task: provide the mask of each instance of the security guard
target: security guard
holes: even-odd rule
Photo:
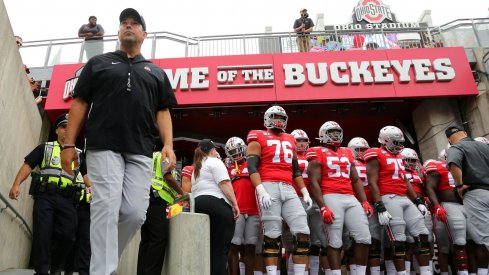
[[[76,233],[76,240],[73,248],[66,261],[65,270],[64,275],[73,275],[74,272],[78,272],[79,275],[89,275],[91,253],[90,238],[90,213],[91,191],[90,182],[85,174],[84,179],[85,185],[81,192],[77,205],[78,227]]]
[[[137,275],[161,275],[169,233],[169,222],[166,216],[166,206],[173,203],[178,194],[183,195],[184,193],[175,179],[176,175],[176,170],[167,171],[166,167],[168,164],[167,160],[161,160],[161,151],[153,152],[152,165],[152,185],[150,191],[150,201],[146,216],[145,222],[141,228],[141,240],[139,248],[137,271]]]
[[[83,164],[80,168],[74,167],[78,172],[75,179],[61,170],[61,151],[68,146],[75,147],[74,145],[64,143],[68,114],[63,114],[56,119],[55,124],[57,137],[56,141],[40,144],[29,154],[25,158],[25,162],[18,172],[10,191],[9,197],[14,200],[18,200],[20,193],[20,186],[37,165],[40,169],[40,177],[35,177],[31,190],[35,200],[33,210],[33,263],[36,274],[48,274],[49,270],[54,274],[60,274],[61,267],[74,243],[77,224],[77,215],[74,200],[79,199],[81,192],[77,187],[83,186],[83,179],[82,174],[86,174],[86,169]],[[52,250],[51,247],[51,241],[53,242]],[[78,163],[82,163],[79,158]]]

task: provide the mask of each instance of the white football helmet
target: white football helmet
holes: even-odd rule
[[[244,159],[247,147],[245,143],[241,138],[237,137],[232,137],[227,140],[227,141],[224,148],[226,154],[231,160],[239,162],[240,161]]]
[[[363,159],[363,156],[366,150],[370,148],[369,144],[368,143],[364,138],[360,137],[355,137],[349,141],[348,146],[352,151],[356,159]]]
[[[443,161],[445,161],[446,163],[447,159],[447,154],[446,149],[443,149],[438,155],[438,160]]]
[[[404,162],[404,167],[408,170],[414,171],[415,170],[419,167],[418,166],[419,159],[417,154],[413,149],[409,148],[405,148],[401,151],[401,155]]]
[[[378,142],[384,146],[386,150],[396,155],[402,151],[404,147],[403,144],[405,140],[402,131],[398,128],[394,126],[385,126],[380,130],[379,135]]]
[[[296,141],[296,150],[299,152],[303,152],[307,151],[309,147],[310,141],[306,132],[300,129],[297,129],[293,131],[292,130],[291,135],[294,137]]]
[[[271,107],[265,112],[264,117],[264,124],[265,128],[270,129],[274,129],[272,128],[278,129],[284,132],[287,125],[288,117],[285,111],[282,107],[281,107],[277,105]],[[279,117],[274,117],[276,116],[281,116]]]
[[[318,140],[322,143],[323,143],[337,147],[339,147],[341,144],[343,140],[343,131],[339,124],[333,121],[327,121],[320,127]]]
[[[489,140],[487,138],[483,137],[477,137],[473,139],[476,141],[477,141],[481,142],[485,144],[489,144]]]

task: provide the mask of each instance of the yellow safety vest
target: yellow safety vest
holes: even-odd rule
[[[175,199],[178,193],[172,188],[168,184],[164,179],[164,176],[161,169],[161,152],[153,152],[152,179],[152,188],[157,191],[160,197],[167,202],[171,204]],[[174,178],[176,177],[176,172],[174,168],[171,173]]]
[[[57,141],[45,143],[44,156],[40,169],[41,181],[44,181],[47,177],[47,182],[55,183],[59,188],[64,188],[69,185],[73,185],[73,181],[74,177],[62,170],[61,161],[61,146]],[[81,173],[78,173],[75,182],[76,186],[82,187],[84,183]],[[78,149],[76,149],[78,156],[81,151]],[[74,168],[74,163],[72,163],[72,168]],[[77,160],[80,162],[80,159]]]

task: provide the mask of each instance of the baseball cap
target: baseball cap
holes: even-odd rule
[[[119,17],[119,21],[121,22],[126,19],[126,18],[131,17],[140,24],[141,24],[144,31],[146,31],[146,25],[144,19],[135,9],[131,8],[125,8],[121,13]]]
[[[450,136],[457,132],[464,131],[464,130],[461,126],[455,125],[451,126],[449,126],[445,131],[446,137],[449,138],[450,138]]]
[[[209,139],[204,139],[200,141],[198,146],[202,151],[206,152],[214,148],[216,148],[213,142]]]
[[[56,118],[55,123],[56,128],[57,128],[61,125],[63,124],[67,124],[68,122],[68,113],[63,113],[65,114],[62,114]]]

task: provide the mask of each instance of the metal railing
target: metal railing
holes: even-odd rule
[[[9,209],[15,214],[15,216],[12,220],[18,219],[22,222],[21,226],[23,225],[25,228],[26,232],[27,232],[29,237],[32,238],[33,236],[32,230],[31,229],[23,217],[10,203],[3,195],[3,194],[0,193],[0,199],[5,205],[5,207],[0,208],[0,212],[1,214],[4,210]]]
[[[311,44],[311,51],[319,52],[353,50],[397,49],[402,48],[426,48],[460,46],[468,48],[483,47],[489,47],[489,18],[477,18],[475,19],[459,19],[435,28],[424,28],[364,30],[359,31],[355,30],[318,31],[310,34]],[[188,37],[168,32],[149,33],[142,47],[142,54],[148,58],[166,58],[237,55],[298,52],[295,33],[286,32],[282,33],[263,33],[192,37]],[[87,43],[81,38],[56,39],[24,42],[21,52],[25,64],[32,68],[51,67],[56,64],[75,63],[83,63],[87,61],[87,46],[91,43],[100,43],[101,52],[115,51],[119,46],[117,36],[110,35],[101,40]]]

